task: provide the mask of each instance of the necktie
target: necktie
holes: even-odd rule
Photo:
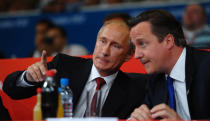
[[[172,109],[176,110],[176,104],[174,92],[173,81],[173,79],[171,77],[167,76],[168,85],[169,99],[169,105]]]
[[[96,78],[96,81],[97,85],[96,90],[91,103],[91,114],[92,116],[97,115],[94,113],[98,112],[95,110],[97,109],[96,104],[97,106],[96,102],[97,104],[97,91],[101,89],[101,87],[105,84],[105,80],[104,79],[99,77],[100,78]],[[99,101],[98,103],[100,103]],[[98,108],[100,108],[99,106]]]

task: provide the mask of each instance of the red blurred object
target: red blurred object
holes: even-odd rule
[[[55,76],[55,72],[51,70],[48,70],[45,75],[46,76]]]
[[[37,88],[37,93],[41,93],[42,89],[41,88]]]

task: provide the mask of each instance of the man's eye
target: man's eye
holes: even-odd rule
[[[99,40],[103,43],[105,43],[105,40],[101,39]]]
[[[112,45],[116,48],[120,48],[121,47],[117,44]]]
[[[146,45],[146,43],[144,42],[139,42],[139,45],[143,47],[147,46]]]

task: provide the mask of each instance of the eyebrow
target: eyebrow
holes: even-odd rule
[[[137,38],[136,41],[139,42],[144,40],[144,38],[140,37],[141,38]]]

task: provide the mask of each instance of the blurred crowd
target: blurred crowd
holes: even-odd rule
[[[42,12],[55,13],[68,11],[73,10],[77,10],[82,5],[87,6],[101,4],[105,4],[103,3],[109,4],[113,4],[125,2],[141,1],[143,0],[0,0],[0,12],[7,12],[11,13],[19,11],[35,10],[39,10]]]
[[[0,0],[0,13],[7,12],[12,13],[16,12],[25,11],[36,10],[45,13],[57,13],[69,11],[75,11],[79,10],[81,6],[90,6],[95,5],[108,4],[108,5],[124,3],[137,2],[157,2],[161,1],[165,2],[172,1],[176,1],[174,0]],[[180,1],[189,1],[187,0],[177,0]],[[195,2],[196,0],[194,0]],[[196,1],[200,1],[198,0]]]
[[[29,57],[40,57],[42,49],[48,50],[49,55],[53,56],[57,53],[61,52],[70,55],[84,55],[89,54],[86,48],[79,45],[67,45],[68,40],[67,39],[67,34],[64,29],[56,25],[48,20],[41,20],[37,22],[35,30],[36,31],[35,36],[34,42],[36,47],[34,51],[29,54]],[[191,46],[202,49],[210,49],[210,28],[207,22],[208,15],[205,9],[202,5],[195,3],[191,4],[188,4],[185,8],[182,19],[183,29],[185,36],[188,45]],[[42,12],[46,12],[48,13],[55,12],[53,13],[59,12],[63,12],[67,10],[72,8],[76,9],[76,6],[83,4],[88,5],[93,5],[103,3],[113,4],[127,1],[125,0],[70,0],[0,0],[0,12],[12,12],[24,10],[30,10],[34,9],[41,8]],[[115,13],[105,17],[104,22],[105,22],[111,18],[116,18],[113,20],[119,20],[119,18],[127,21],[131,16],[126,13]],[[0,58],[5,58],[4,54],[0,51]],[[140,1],[138,0],[130,0],[133,1]]]

